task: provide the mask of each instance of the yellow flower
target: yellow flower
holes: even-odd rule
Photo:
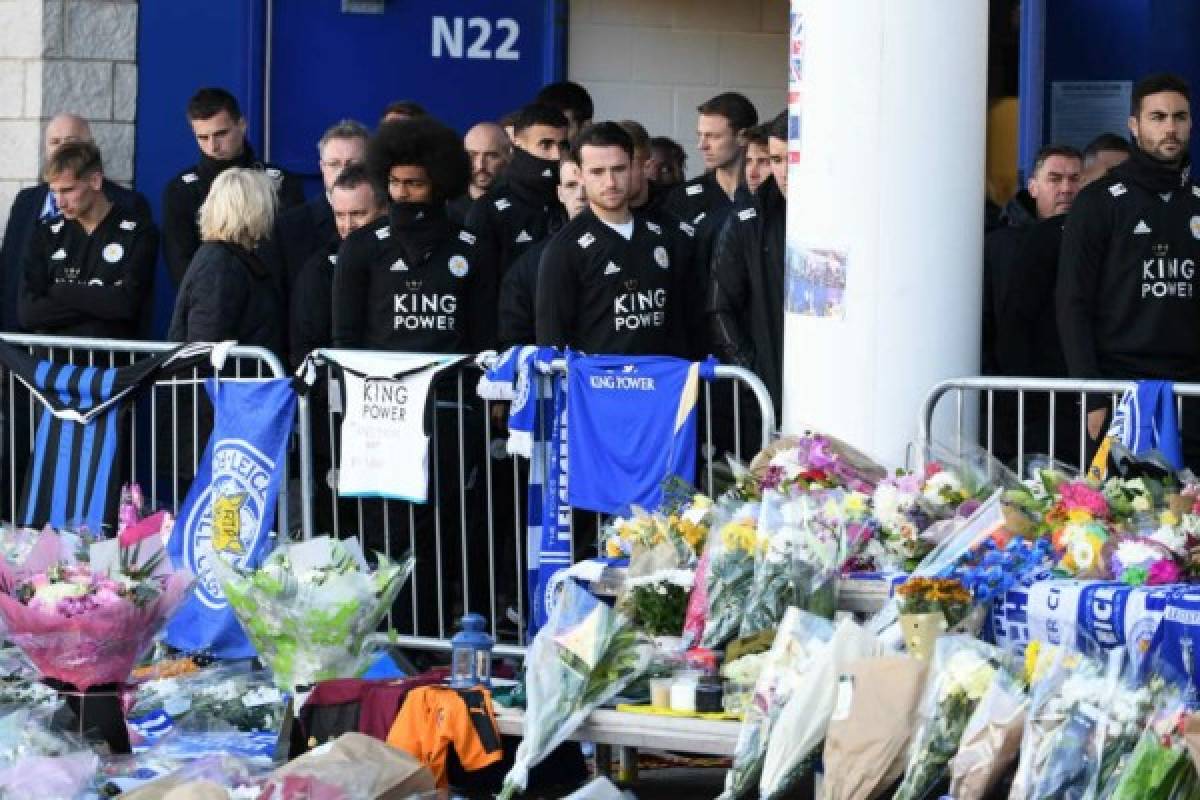
[[[622,555],[622,551],[620,541],[616,537],[612,537],[607,540],[606,547],[606,553],[609,558],[617,558]]]
[[[1180,518],[1176,513],[1170,510],[1164,510],[1160,515],[1160,525],[1177,526],[1180,522]]]
[[[696,508],[707,509],[712,507],[712,500],[706,495],[698,493],[693,497],[692,506]]]
[[[1075,509],[1068,512],[1068,521],[1076,523],[1086,523],[1092,521],[1093,517],[1090,512],[1080,509]]]
[[[866,512],[866,496],[858,492],[852,492],[845,497],[845,509],[848,515],[855,516],[860,516]]]
[[[1044,669],[1040,668],[1039,656],[1042,650],[1042,645],[1040,639],[1029,642],[1026,648],[1024,662],[1024,669],[1026,681],[1028,684],[1032,685],[1041,679]]]

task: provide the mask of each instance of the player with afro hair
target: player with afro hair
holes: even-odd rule
[[[464,193],[470,181],[471,171],[470,161],[457,132],[430,117],[419,117],[382,124],[369,143],[367,153],[367,169],[375,178],[388,187],[393,200],[399,202],[413,202],[412,198],[398,197],[398,167],[416,167],[424,171],[429,190],[427,202],[439,205]],[[414,177],[411,172],[405,171],[410,182]],[[417,202],[423,199],[419,192]]]

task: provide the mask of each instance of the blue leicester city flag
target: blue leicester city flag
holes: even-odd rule
[[[569,501],[572,506],[610,514],[628,514],[632,504],[652,510],[661,504],[663,481],[674,476],[694,483],[697,446],[697,403],[699,379],[712,380],[716,361],[694,363],[675,358],[656,356],[584,356],[569,353],[567,375],[568,448],[571,470]]]
[[[219,658],[247,658],[256,654],[226,601],[212,569],[212,558],[224,557],[243,567],[257,567],[268,553],[288,438],[295,421],[296,397],[289,378],[257,382],[210,381],[206,384],[215,409],[215,425],[169,542],[169,553],[176,566],[188,569],[198,578],[195,589],[167,627],[166,642],[187,652],[201,651]]]

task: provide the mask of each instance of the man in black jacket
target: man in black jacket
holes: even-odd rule
[[[704,160],[705,173],[672,189],[664,201],[662,208],[695,229],[694,250],[696,293],[702,299],[707,290],[712,253],[716,237],[735,205],[751,198],[744,185],[745,133],[759,121],[757,111],[745,96],[735,92],[727,92],[716,96],[699,106],[697,124],[698,147]],[[692,340],[693,356],[700,357],[707,355],[711,349],[707,328],[703,327]]]
[[[1079,196],[1064,228],[1057,289],[1058,322],[1068,371],[1073,378],[1200,380],[1200,311],[1197,307],[1196,265],[1200,260],[1200,188],[1189,179],[1190,91],[1182,77],[1161,73],[1144,78],[1134,88],[1129,126],[1137,147],[1132,157],[1086,188]],[[1197,431],[1200,413],[1183,414],[1185,459],[1195,468],[1198,450]],[[1093,440],[1102,433],[1107,397],[1089,401],[1088,430]]]
[[[1063,230],[1068,215],[1058,214],[1035,224],[1028,232],[1011,262],[1006,294],[996,311],[996,356],[1001,375],[1062,378],[1068,375],[1056,318],[1056,287]],[[1055,396],[1052,427],[1048,396],[1031,394],[1025,397],[1023,454],[1049,454],[1070,464],[1080,458],[1080,424],[1077,397]],[[1085,148],[1081,189],[1127,159],[1130,153],[1128,142],[1111,134],[1103,134]],[[1005,443],[996,440],[998,454],[1006,459],[1016,455],[1015,435]]]
[[[541,258],[549,239],[542,239],[521,255],[500,282],[498,316],[498,340],[501,349],[534,342],[536,335],[536,304],[538,275]],[[572,152],[564,155],[559,166],[558,198],[564,207],[569,221],[588,208],[577,155]]]
[[[279,208],[285,210],[301,205],[305,201],[299,178],[275,166],[261,162],[256,157],[246,138],[246,123],[236,99],[226,90],[218,88],[202,88],[190,99],[187,108],[187,117],[201,153],[199,163],[184,170],[167,184],[163,197],[163,247],[168,269],[176,285],[180,285],[192,258],[200,243],[197,215],[216,177],[225,169],[235,167],[262,169],[272,179],[279,197]]]
[[[1079,190],[1082,156],[1076,148],[1063,145],[1051,145],[1041,149],[1036,156],[1027,186],[1016,194],[1005,207],[1002,217],[1002,226],[987,235],[984,242],[984,265],[982,330],[984,374],[1012,374],[1000,372],[996,352],[996,317],[1012,284],[1010,275],[1015,257],[1032,227],[1039,221],[1068,212]]]
[[[504,169],[511,157],[512,145],[503,128],[497,123],[485,121],[471,127],[463,139],[464,147],[471,162],[471,178],[467,191],[448,203],[448,210],[452,220],[463,225],[472,204],[490,189]]]
[[[277,218],[272,238],[259,249],[263,258],[282,280],[286,296],[290,299],[300,271],[315,253],[322,250],[337,234],[330,198],[335,181],[345,168],[364,163],[367,140],[370,135],[366,127],[357,121],[347,119],[340,121],[325,131],[317,145],[324,191],[301,205],[281,213]]]
[[[102,157],[94,144],[84,141],[61,145],[50,158],[43,173],[61,216],[37,222],[23,259],[23,279],[18,310],[23,329],[37,333],[106,338],[136,338],[139,319],[150,287],[157,254],[158,236],[149,216],[119,208],[105,196]]]
[[[770,392],[777,416],[781,409],[783,342],[783,315],[786,262],[785,249],[788,132],[786,111],[767,126],[771,175],[764,180],[752,201],[741,204],[728,218],[718,238],[713,257],[707,305],[712,338],[717,353],[723,362],[748,368],[760,377]],[[748,423],[742,426],[744,432],[753,431],[753,442],[761,434],[756,429],[757,416],[752,402],[739,404]]]
[[[591,123],[594,113],[594,106],[592,98],[585,88],[579,84],[571,81],[561,81],[545,85],[535,97],[534,102],[554,107],[562,112],[568,121],[568,138],[573,140],[580,130]]]
[[[567,118],[555,107],[530,103],[514,116],[514,150],[505,171],[488,192],[475,201],[467,214],[466,227],[480,237],[480,246],[490,252],[501,277],[524,251],[562,226],[564,213],[557,199],[558,162],[567,144]]]
[[[496,268],[490,254],[472,233],[448,220],[445,202],[465,190],[471,170],[459,136],[430,117],[425,117],[383,125],[368,146],[368,168],[378,181],[386,182],[393,205],[387,216],[350,234],[339,252],[333,295],[333,336],[336,347],[435,353],[476,353],[495,344]]]
[[[600,122],[583,130],[576,141],[589,208],[565,226],[547,245],[541,260],[537,288],[536,338],[539,345],[572,348],[592,354],[686,355],[689,351],[686,335],[692,328],[687,318],[698,304],[689,292],[691,261],[691,227],[662,215],[631,211],[629,201],[633,146],[630,136],[615,122]]]
[[[0,268],[3,272],[0,286],[3,296],[0,305],[0,330],[14,332],[21,330],[17,310],[22,270],[22,260],[32,234],[40,221],[61,218],[61,213],[45,181],[34,186],[21,189],[14,199],[8,218],[0,251]],[[58,114],[47,123],[44,139],[44,159],[47,163],[61,144],[93,140],[88,122],[75,114]],[[147,219],[151,216],[150,207],[143,195],[114,183],[106,178],[103,183],[104,195],[117,206]]]
[[[289,348],[293,367],[297,367],[311,351],[332,346],[332,302],[335,270],[340,246],[351,233],[384,217],[388,209],[388,195],[382,184],[372,178],[362,164],[350,164],[337,176],[329,192],[330,203],[336,231],[309,259],[299,273],[291,297]]]

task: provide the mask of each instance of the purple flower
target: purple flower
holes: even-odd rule
[[[785,476],[785,471],[783,467],[778,465],[769,465],[765,471],[760,483],[763,490],[778,488],[782,482]]]
[[[829,442],[823,438],[814,436],[810,438],[807,458],[803,460],[808,466],[819,469],[827,469],[838,466],[836,455],[831,452]]]

